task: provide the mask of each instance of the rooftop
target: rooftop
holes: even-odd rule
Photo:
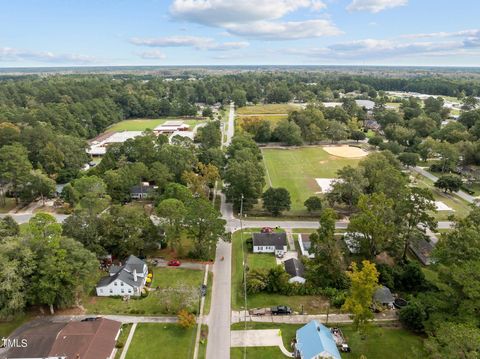
[[[291,258],[289,259],[284,261],[285,270],[290,276],[294,277],[299,276],[297,277],[302,277],[304,276],[305,268],[302,262],[299,260],[295,258]]]
[[[287,246],[287,241],[286,232],[280,233],[253,233],[253,246],[275,246],[276,249],[283,249],[284,246]]]
[[[315,320],[314,320],[297,330],[296,337],[297,341],[296,348],[302,359],[323,358],[327,358],[340,359],[341,357],[332,334],[329,329]]]

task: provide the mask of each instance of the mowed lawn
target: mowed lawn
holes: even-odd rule
[[[84,306],[88,313],[101,314],[128,314],[151,315],[176,315],[180,309],[185,308],[194,313],[198,312],[199,296],[199,289],[203,281],[204,272],[199,270],[175,268],[153,268],[154,275],[151,288],[157,288],[153,290],[144,298],[132,298],[126,302],[119,297],[100,297],[92,296],[84,299]]]
[[[321,296],[289,296],[277,294],[261,293],[248,295],[247,304],[249,308],[266,308],[278,305],[289,305],[295,312],[301,312],[303,308],[305,313],[312,314],[326,313],[328,306],[328,300]],[[243,263],[242,246],[240,231],[236,231],[232,237],[232,282],[231,286],[232,296],[232,310],[244,309]],[[260,254],[246,253],[246,260],[250,270],[263,268],[266,269],[274,267],[276,264],[274,254]],[[251,236],[251,231],[255,229],[249,229],[249,231],[244,231],[243,239],[245,243]],[[335,308],[330,308],[330,312],[334,312]],[[245,251],[247,251],[247,245],[245,244]]]
[[[126,356],[127,359],[135,359],[180,358],[190,358],[193,356],[196,327],[189,329],[182,329],[178,324],[150,323],[141,323],[138,324]]]
[[[366,331],[366,335],[362,338],[360,334],[354,330],[353,325],[339,325],[342,330],[351,349],[351,353],[341,353],[343,359],[358,359],[363,355],[369,359],[397,358],[400,359],[418,359],[427,357],[423,347],[423,339],[411,333],[404,329],[391,327],[378,327],[372,324]],[[287,350],[291,350],[290,342],[295,336],[296,330],[303,325],[284,324],[258,323],[248,323],[247,329],[280,329],[282,334],[284,345]],[[255,348],[247,348],[247,358],[251,359],[264,358],[280,359],[285,357],[277,347],[259,347]],[[242,358],[243,348],[232,348],[231,353],[233,359]],[[232,325],[232,330],[243,330],[244,323],[241,323]]]
[[[189,125],[192,130],[196,125],[203,121],[187,119],[179,118],[163,118],[161,119],[137,119],[125,120],[117,123],[109,127],[107,131],[111,132],[128,131],[143,131],[149,129],[153,129],[157,126],[164,123],[168,120],[181,120],[185,123]]]
[[[279,122],[288,118],[288,115],[280,114],[266,114],[262,115],[241,115],[237,117],[236,122],[237,126],[241,127],[243,122],[248,121],[248,119],[250,119],[257,118],[262,120],[263,121],[267,121],[269,122],[272,129],[273,129],[277,126]]]
[[[291,111],[302,108],[301,106],[296,104],[257,104],[257,105],[241,107],[236,111],[240,115],[266,114],[287,114]]]
[[[285,188],[289,191],[292,203],[291,208],[290,215],[303,215],[307,213],[303,203],[307,198],[316,194],[320,189],[314,178],[336,178],[338,170],[348,165],[354,166],[358,166],[359,159],[352,159],[333,156],[324,151],[321,147],[303,147],[305,148],[285,149],[274,149],[268,148],[262,149],[263,156],[266,169],[266,182],[268,187],[271,184],[274,188],[281,187]]]

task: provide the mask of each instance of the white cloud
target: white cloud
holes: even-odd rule
[[[50,52],[42,52],[12,48],[8,47],[0,48],[0,61],[6,62],[7,61],[26,61],[28,60],[38,62],[51,63],[55,63],[59,64],[63,63],[68,64],[88,64],[97,63],[100,61],[94,57],[85,55],[75,54],[57,54]]]
[[[392,58],[419,56],[451,56],[457,53],[464,55],[477,56],[480,49],[480,31],[470,30],[451,33],[447,36],[442,33],[435,33],[439,39],[431,39],[428,41],[418,41],[415,39],[412,41],[408,41],[403,37],[392,39],[366,39],[334,44],[321,48],[303,48],[285,49],[284,51],[290,54],[311,57],[334,60],[350,60],[363,61]],[[424,37],[434,37],[432,36],[421,36]]]
[[[174,17],[185,20],[211,26],[223,26],[224,24],[239,23],[249,23],[257,21],[279,19],[287,14],[303,8],[310,8],[314,10],[319,10],[325,7],[324,1],[316,0],[270,0],[266,1],[250,0],[174,0],[170,8],[170,12]]]
[[[367,12],[377,13],[387,9],[406,5],[408,2],[408,0],[354,0],[347,6],[347,10],[352,11],[369,11]]]
[[[227,26],[228,31],[235,35],[251,38],[257,38],[267,40],[290,40],[326,36],[333,36],[343,33],[328,20],[308,20],[306,21],[276,22],[263,21],[254,23],[254,26],[232,25]]]
[[[320,11],[326,7],[325,2],[321,0],[271,0],[267,1],[249,0],[174,0],[170,8],[170,13],[176,18],[209,26],[222,28],[232,35],[237,35],[245,37],[273,40],[282,40],[318,37],[328,35],[337,35],[341,33],[331,21],[322,19],[299,21],[279,21],[286,15],[301,9],[309,9],[313,11]]]
[[[146,51],[139,54],[140,57],[144,59],[166,59],[166,55],[162,52],[158,50],[152,50],[150,51]]]
[[[133,44],[138,46],[159,47],[193,47],[199,50],[203,50],[224,51],[244,48],[249,46],[249,43],[244,41],[238,42],[226,42],[220,43],[211,38],[206,37],[188,36],[171,36],[167,37],[153,38],[146,39],[134,38],[129,41]]]

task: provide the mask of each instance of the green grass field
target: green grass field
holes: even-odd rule
[[[5,198],[5,203],[0,204],[0,213],[6,213],[10,211],[15,208],[16,205],[15,200],[14,198]]]
[[[324,298],[320,296],[288,296],[276,294],[259,293],[254,295],[249,295],[247,299],[247,304],[249,308],[263,308],[278,305],[288,305],[295,311],[300,312],[303,307],[304,312],[311,314],[316,314],[325,313],[328,306],[328,301]],[[232,237],[232,284],[231,288],[232,294],[232,309],[236,310],[244,308],[243,266],[242,245],[240,231],[236,231]],[[261,259],[253,259],[257,264],[262,266],[271,265],[272,261],[264,262],[264,257]],[[247,263],[251,262],[252,258],[258,256],[258,254],[247,254]],[[244,233],[243,238],[245,242],[251,237],[250,233]],[[270,257],[275,261],[273,254]],[[245,250],[248,248],[245,245]]]
[[[20,314],[13,319],[9,321],[0,321],[0,338],[4,337],[8,337],[12,332],[31,319],[32,319],[32,315],[22,314]]]
[[[402,359],[416,359],[425,358],[426,354],[423,348],[423,339],[403,329],[391,327],[379,327],[372,325],[366,329],[366,335],[362,338],[359,333],[355,331],[351,325],[339,325],[342,330],[352,351],[351,353],[342,353],[342,358],[347,359],[358,359],[363,355],[369,359],[397,358]],[[303,325],[283,324],[261,323],[247,323],[247,329],[280,329],[282,334],[284,345],[287,350],[292,350],[290,345],[291,341],[295,336],[296,330]],[[265,358],[274,359],[286,358],[277,347],[258,347],[254,348],[247,348],[247,359]],[[239,359],[243,357],[243,348],[232,348],[231,353],[232,359]],[[244,323],[232,324],[232,330],[244,330]]]
[[[441,201],[454,210],[455,211],[438,211],[435,216],[438,221],[442,221],[450,219],[448,217],[453,214],[457,217],[462,218],[466,217],[470,211],[470,205],[465,201],[459,197],[453,194],[447,194],[440,190],[434,187],[434,183],[428,179],[420,175],[417,175],[414,185],[423,188],[429,188],[433,195],[435,201]]]
[[[240,115],[267,114],[286,114],[290,111],[301,108],[299,105],[291,104],[257,104],[259,105],[249,106],[243,107],[238,109],[237,112]]]
[[[267,114],[263,114],[265,115],[253,116],[248,116],[241,115],[237,117],[235,122],[237,126],[237,128],[241,128],[243,122],[249,119],[250,118],[258,118],[269,122],[272,129],[273,129],[277,126],[279,122],[288,118],[288,116],[287,115]]]
[[[336,157],[329,154],[320,147],[304,147],[306,148],[286,149],[263,149],[262,151],[267,174],[266,179],[267,186],[271,183],[273,187],[284,187],[289,191],[292,203],[289,215],[309,215],[303,204],[308,197],[315,195],[320,189],[314,178],[335,178],[338,170],[348,165],[354,166],[358,165],[359,159],[353,159]]]
[[[84,306],[88,313],[101,314],[136,314],[149,315],[176,314],[180,309],[185,308],[194,313],[198,312],[199,288],[203,280],[204,272],[199,270],[184,269],[178,268],[153,268],[154,275],[151,288],[160,288],[150,292],[148,296],[144,298],[132,298],[128,301],[124,301],[120,298],[112,297],[100,297],[92,296],[84,299]]]
[[[268,270],[275,267],[277,265],[276,263],[275,256],[272,254],[264,254],[258,253],[256,254],[252,253],[248,253],[247,260],[247,264],[250,270]]]
[[[160,119],[139,119],[125,120],[117,123],[109,127],[107,131],[111,132],[128,131],[143,131],[147,129],[152,129],[168,120],[182,120],[189,125],[192,130],[195,126],[195,125],[203,121],[195,120],[179,118],[164,118]]]
[[[193,356],[195,336],[195,327],[190,329],[184,329],[175,324],[140,323],[138,324],[126,357],[128,359],[135,359],[139,358],[146,359],[169,358],[190,358]]]

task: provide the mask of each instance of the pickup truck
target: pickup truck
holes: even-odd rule
[[[275,306],[277,307],[272,307],[271,310],[272,315],[288,315],[292,314],[292,311],[290,307],[286,306]]]

